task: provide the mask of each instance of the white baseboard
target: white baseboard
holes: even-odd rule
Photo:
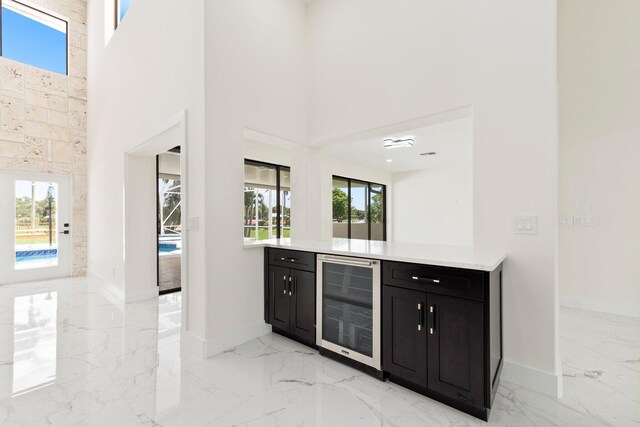
[[[562,398],[562,374],[558,375],[504,360],[500,379],[511,383],[525,387],[531,390],[539,392],[553,397]]]
[[[182,329],[180,334],[181,340],[181,345],[189,349],[201,357],[205,358],[206,341],[194,334],[190,331]]]
[[[560,297],[560,305],[565,307],[574,308],[611,314],[640,318],[640,305],[636,303],[624,303],[602,300],[574,297]]]
[[[204,357],[211,357],[215,355],[231,349],[250,340],[263,336],[271,332],[271,326],[265,323],[262,320],[244,327],[228,331],[223,334],[208,340],[205,342]]]
[[[119,302],[132,303],[147,300],[158,296],[159,292],[157,287],[135,291],[131,290],[127,291],[121,287],[117,286],[94,271],[88,269],[88,274],[98,279],[98,285],[112,296],[118,299]]]
[[[101,289],[107,291],[110,296],[117,298],[118,302],[125,302],[125,296],[124,289],[115,285],[94,271],[88,269],[87,274],[98,279],[97,282]]]
[[[211,339],[205,340],[190,332],[183,330],[181,335],[182,343],[187,347],[204,358],[208,358],[231,349],[251,340],[267,334],[271,332],[271,326],[263,322],[265,321],[260,321],[244,327],[232,330]]]
[[[130,303],[142,301],[158,297],[159,293],[159,289],[156,285],[152,288],[137,290],[131,290],[127,291],[126,288],[124,294],[125,296],[125,302]]]

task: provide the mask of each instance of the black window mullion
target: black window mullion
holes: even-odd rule
[[[280,190],[281,183],[280,176],[281,171],[280,166],[276,166],[276,224],[276,235],[278,239],[281,237],[280,222],[281,209]],[[269,214],[271,215],[271,211]]]
[[[347,179],[348,187],[348,239],[351,239],[351,222],[352,220],[351,215],[352,209],[351,188],[351,179]]]
[[[367,183],[367,187],[366,202],[365,200],[366,206],[367,225],[368,231],[368,240],[371,240],[371,202],[370,204],[371,198],[371,183]]]
[[[383,193],[382,196],[382,212],[383,234],[383,241],[387,241],[387,237],[386,214],[387,216],[386,209],[386,196],[387,198],[386,190],[386,186],[383,185],[381,188]]]

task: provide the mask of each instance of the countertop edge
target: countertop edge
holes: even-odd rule
[[[493,271],[503,263],[507,257],[506,253],[502,255],[492,264],[477,264],[461,262],[436,260],[423,258],[419,258],[403,257],[391,255],[381,255],[362,253],[358,253],[336,250],[326,250],[322,251],[292,244],[285,245],[272,243],[253,243],[249,244],[243,244],[243,249],[258,248],[272,248],[294,250],[298,250],[306,252],[320,253],[366,258],[387,261],[404,262],[416,264],[431,265],[437,266],[490,272]]]

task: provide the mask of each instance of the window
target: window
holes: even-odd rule
[[[115,29],[119,25],[128,11],[130,7],[133,0],[115,0]]]
[[[333,205],[333,237],[386,241],[386,202],[385,197],[386,189],[385,185],[334,176],[332,193]]]
[[[66,75],[68,70],[67,51],[67,37],[68,23],[64,20],[49,13],[36,9],[14,0],[1,0],[1,44],[1,56],[54,72]]]
[[[289,167],[250,160],[245,160],[244,217],[244,238],[250,240],[262,240],[272,238],[289,238],[291,234],[291,206],[290,171]]]

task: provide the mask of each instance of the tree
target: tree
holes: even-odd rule
[[[348,216],[349,202],[348,198],[348,194],[338,188],[333,188],[332,196],[333,198],[333,219],[338,222],[342,222],[347,220]]]
[[[378,193],[373,195],[371,203],[370,208],[371,215],[370,222],[375,223],[382,223],[383,218],[382,199],[382,193]]]
[[[253,220],[258,221],[258,215],[256,215],[256,193],[258,198],[258,206],[260,217],[264,218],[268,213],[268,208],[264,202],[264,194],[257,192],[252,188],[245,187],[244,196],[244,218],[245,222],[244,233],[244,237],[250,237],[251,228],[246,226],[255,225],[251,223]]]

